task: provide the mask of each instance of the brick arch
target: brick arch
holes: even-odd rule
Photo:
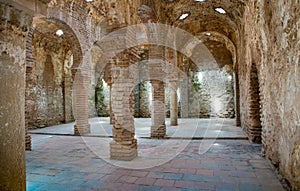
[[[224,44],[225,46],[230,52],[232,56],[232,64],[231,68],[234,72],[234,82],[235,106],[235,110],[236,126],[240,126],[241,125],[240,114],[240,92],[239,85],[238,66],[237,51],[236,44],[229,38],[223,34],[219,32],[215,31],[207,31],[200,33],[198,36],[199,39],[204,42],[207,40],[213,40]],[[210,33],[210,35],[209,36],[206,34]]]
[[[106,59],[103,59],[103,63],[105,63],[112,58],[121,52],[127,49],[141,45],[145,45],[164,46],[177,51],[189,58],[198,66],[196,67],[203,69],[203,70],[208,69],[216,68],[218,65],[216,61],[208,49],[197,37],[179,28],[163,24],[157,23],[149,23],[145,24],[139,24],[126,27],[120,29],[116,31],[110,33],[95,42],[95,46],[98,46],[103,53]],[[150,33],[150,37],[146,36]]]
[[[32,19],[34,20],[27,34],[26,41],[26,73],[29,74],[32,70],[35,59],[35,58],[32,52],[32,46],[31,48],[33,35],[37,26],[41,23],[43,22],[56,25],[58,30],[59,29],[63,30],[64,34],[63,34],[65,39],[66,38],[71,45],[72,43],[73,63],[72,70],[73,78],[73,80],[77,70],[80,69],[83,59],[83,49],[84,51],[82,44],[79,39],[80,39],[76,33],[80,33],[79,32],[70,27],[70,25],[62,20],[59,20],[53,17],[47,18],[43,17],[45,18],[36,18]]]
[[[82,43],[80,43],[80,39],[78,37],[75,30],[68,25],[68,24],[61,20],[58,20],[54,18],[49,18],[45,21],[48,22],[55,24],[59,29],[63,30],[64,34],[63,34],[65,38],[67,38],[70,44],[72,44],[73,62],[72,71],[73,79],[75,75],[77,70],[80,69],[81,65],[82,65],[84,49],[83,48]]]
[[[233,42],[233,41],[223,34],[220,33],[215,31],[207,31],[200,33],[198,36],[199,39],[204,42],[207,40],[212,40],[225,44],[226,47],[230,52],[232,56],[233,67],[234,69],[237,61],[237,53],[236,46]],[[207,33],[210,33],[210,36],[207,36]]]
[[[104,62],[101,60],[106,58],[105,57],[102,50],[97,46],[95,45],[94,44],[91,48],[90,52],[91,54],[91,65],[96,67],[95,68],[95,70],[96,76],[95,74],[95,79],[98,79],[100,76],[100,74],[104,73],[104,75],[107,70],[108,65],[109,64]],[[102,64],[97,64],[100,63]],[[104,80],[107,81],[109,80]]]
[[[65,19],[60,20],[53,17],[45,18],[47,17],[34,17],[32,24],[28,31],[26,38],[26,85],[31,79],[31,74],[34,67],[35,60],[35,56],[33,52],[33,46],[32,48],[34,34],[39,30],[44,30],[45,34],[47,35],[51,34],[55,35],[56,29],[60,29],[64,31],[63,37],[66,43],[70,44],[72,55],[73,53],[73,64],[71,69],[72,73],[73,80],[75,80],[75,75],[79,68],[80,69],[83,62],[83,46],[80,42],[77,33],[78,31],[73,30],[74,26],[72,29],[71,25],[64,21]],[[31,151],[31,138],[28,132],[28,122],[26,119],[26,129],[25,133],[26,141],[26,149]],[[24,114],[27,115],[27,112]]]

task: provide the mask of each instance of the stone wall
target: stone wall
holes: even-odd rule
[[[283,176],[291,185],[294,190],[300,190],[300,154],[299,150],[300,142],[300,130],[299,126],[300,120],[300,69],[299,65],[300,35],[300,2],[296,0],[268,1],[259,0],[248,2],[244,17],[244,27],[241,32],[244,38],[238,48],[240,57],[238,69],[240,78],[241,114],[242,124],[244,128],[251,127],[250,114],[248,109],[251,105],[250,85],[249,81],[252,64],[256,65],[258,72],[261,108],[263,154],[277,167]]]
[[[134,91],[134,104],[135,112],[134,117],[149,118],[151,117],[151,85],[149,81],[145,81],[147,82],[142,82],[136,85]]]
[[[33,68],[28,75],[26,87],[26,123],[29,128],[44,127],[62,123],[63,122],[69,122],[73,120],[72,107],[72,85],[73,83],[71,69],[73,62],[72,58],[73,58],[70,45],[66,40],[55,35],[55,30],[51,30],[51,25],[44,23],[43,25],[36,28],[33,35],[32,42],[32,47],[35,60]],[[46,31],[48,26],[49,32]],[[53,34],[49,33],[53,31]]]
[[[188,117],[195,117],[206,118],[212,116],[220,117],[225,118],[231,118],[235,116],[234,90],[233,83],[232,70],[226,66],[221,69],[198,72],[189,72],[188,83],[188,94],[181,93],[180,100],[184,100],[183,96],[187,96],[188,100]],[[185,84],[181,84],[181,92],[183,87],[184,89]]]
[[[188,112],[186,117],[195,117],[206,118],[212,116],[220,117],[225,118],[233,118],[235,115],[234,90],[233,83],[232,70],[226,66],[221,69],[217,70],[206,71],[200,72],[190,72],[188,80],[188,85],[185,87],[188,87],[188,94],[181,93],[180,99],[178,101],[178,106],[180,111],[180,102],[186,98],[188,99]],[[148,82],[143,82],[140,86],[136,85],[134,93],[135,97],[135,117],[151,117],[151,84]],[[170,117],[170,96],[171,92],[168,83],[165,89],[165,107],[166,117]],[[102,92],[101,95],[107,100],[109,99],[109,95]],[[103,106],[107,108],[110,104],[105,102]],[[186,85],[182,85],[181,88],[184,86]]]
[[[200,95],[200,113],[203,117],[207,115],[220,117],[225,118],[232,118],[235,116],[234,94],[233,84],[232,71],[225,66],[221,69],[217,70],[207,71],[200,72],[202,79],[199,85],[200,85],[199,89]],[[206,108],[210,106],[210,112],[208,108]],[[209,112],[205,112],[206,109]]]

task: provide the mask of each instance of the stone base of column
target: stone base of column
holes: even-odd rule
[[[246,133],[248,136],[249,141],[252,143],[256,143],[260,144],[261,142],[262,127],[258,125],[256,126],[251,125],[247,123],[245,123],[245,129]]]
[[[132,141],[131,140],[129,145],[127,140],[126,143],[118,142],[114,141],[110,142],[110,159],[114,160],[129,161],[130,161],[137,157],[138,154],[137,149],[137,141],[138,140],[134,139]]]
[[[32,149],[31,140],[31,135],[27,134],[25,136],[25,149],[29,151],[33,150]]]
[[[81,125],[79,126],[75,124],[74,127],[74,135],[77,136],[88,134],[91,132],[90,129],[90,124],[87,124],[83,126]]]
[[[151,126],[151,138],[164,138],[166,135],[166,125],[162,125],[158,126]]]
[[[174,120],[176,119],[172,120],[171,118],[170,125],[173,126],[177,126],[178,124],[178,120]]]

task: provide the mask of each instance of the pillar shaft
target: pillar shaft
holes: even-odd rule
[[[173,126],[177,126],[178,124],[178,106],[177,93],[178,83],[176,82],[170,82],[171,91],[170,100],[170,125]]]
[[[134,159],[137,155],[137,140],[133,137],[135,136],[134,119],[132,112],[131,93],[133,91],[134,83],[133,79],[130,76],[130,72],[127,66],[115,66],[114,70],[118,71],[119,75],[113,79],[112,90],[111,92],[112,110],[115,120],[113,124],[113,140],[110,144],[110,158],[116,160],[121,160],[128,161]]]
[[[89,78],[88,77],[81,74],[81,71],[77,71],[74,84],[75,102],[75,119],[74,134],[77,135],[82,135],[90,133],[90,125],[88,121],[88,112],[89,114],[88,107]]]
[[[1,92],[0,97],[0,146],[0,190],[25,190],[26,185],[25,170],[25,121],[24,110],[25,106],[24,97],[25,83],[24,68],[25,64],[21,65],[20,63],[14,63],[14,58],[3,52],[0,56],[0,86],[3,91]],[[14,55],[18,57],[22,55]]]
[[[189,95],[188,84],[188,78],[186,78],[180,82],[180,104],[181,112],[180,110],[181,118],[188,118],[189,116],[189,99],[188,101],[189,96],[187,95]]]
[[[235,110],[236,122],[236,126],[241,126],[240,111],[240,97],[239,82],[239,78],[237,73],[236,71],[234,76],[235,82]]]
[[[151,80],[152,94],[152,112],[151,119],[152,117],[151,133],[151,137],[154,138],[161,138],[165,137],[166,133],[165,116],[165,93],[164,84],[162,81],[156,80]]]
[[[25,62],[26,58],[25,53],[25,47],[26,45],[24,36],[27,34],[25,30],[31,22],[30,16],[9,6],[0,3],[0,17],[8,22],[2,20],[0,23],[0,28],[5,30],[0,30],[0,90],[0,160],[0,190],[3,191],[26,190],[26,176],[25,153],[25,71]],[[9,22],[11,17],[14,22]],[[17,24],[13,27],[11,23]],[[21,22],[17,19],[23,19]],[[20,24],[24,26],[16,26]],[[26,17],[29,20],[25,20]]]

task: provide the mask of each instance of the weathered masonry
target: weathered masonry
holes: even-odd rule
[[[134,117],[151,117],[151,139],[161,139],[166,136],[166,118],[170,117],[171,125],[178,125],[178,118],[202,118],[209,117],[236,118],[236,126],[241,126],[248,136],[250,142],[262,144],[262,153],[278,170],[293,190],[300,190],[300,20],[300,0],[283,0],[277,1],[251,0],[104,0],[0,0],[0,170],[0,190],[26,190],[25,150],[31,150],[31,137],[27,130],[75,121],[74,135],[85,135],[92,132],[87,118],[97,116],[109,116],[113,125],[113,140],[110,144],[110,158],[118,160],[131,160],[138,156],[135,134]]]

